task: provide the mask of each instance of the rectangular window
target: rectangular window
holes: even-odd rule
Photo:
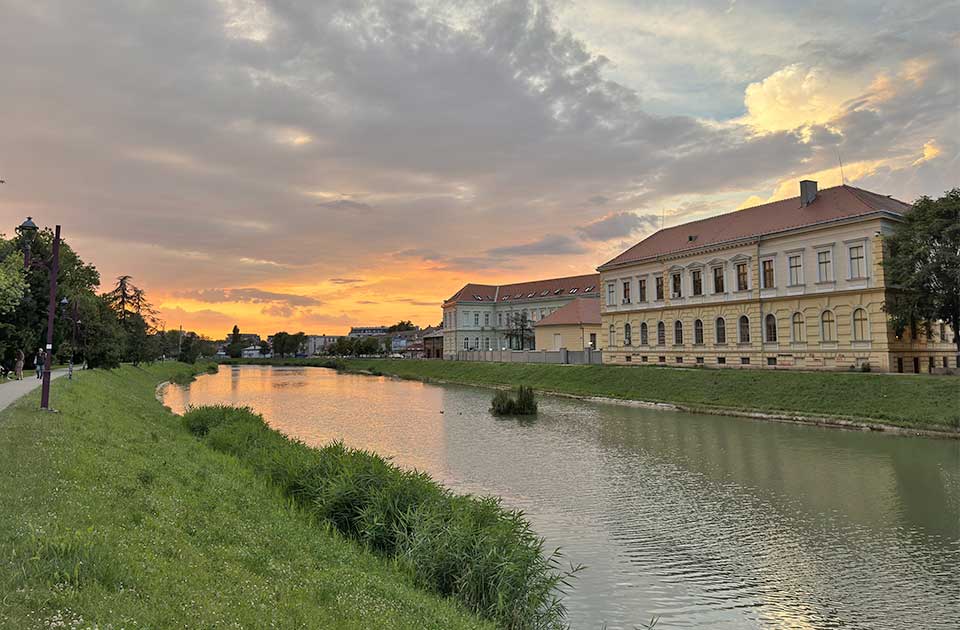
[[[608,283],[607,288],[607,306],[613,306],[616,304],[615,295],[615,283]]]
[[[726,364],[726,358],[724,357],[718,357],[717,359],[717,363],[720,365],[722,365]]]
[[[789,285],[794,286],[802,284],[802,257],[800,254],[790,255],[788,259],[789,275]]]
[[[487,311],[487,313],[484,313],[484,326],[489,326],[490,322],[490,315]]]
[[[741,357],[741,364],[744,365],[749,365],[750,363],[750,358],[748,357]]]
[[[638,302],[646,302],[646,279],[640,279],[638,287]]]
[[[479,313],[474,313],[474,326],[479,326]]]
[[[737,291],[746,291],[748,288],[748,278],[747,263],[739,263],[736,265],[737,283]]]
[[[622,283],[623,289],[623,304],[631,304],[631,283],[629,280]]]
[[[641,358],[641,360],[643,363],[647,363],[648,361],[648,357],[647,355],[643,355]]]
[[[655,277],[655,288],[656,300],[661,301],[664,299],[664,280],[662,276]]]
[[[672,297],[677,298],[682,297],[682,275],[679,273],[674,273],[672,276]]]
[[[696,357],[695,362],[696,360],[696,364],[701,365],[705,364],[704,363],[704,357]]]
[[[661,363],[665,363],[666,356],[659,356],[658,358],[658,362]]]
[[[681,356],[677,356],[676,359],[676,363],[681,364],[679,363],[683,363],[683,359]]]
[[[632,355],[626,355],[625,357],[625,361],[628,362],[632,362]]]
[[[501,326],[503,325],[503,313],[498,313],[498,325]]]
[[[699,270],[693,270],[691,276],[692,274],[692,292],[694,296],[699,296],[703,294],[702,287],[702,272]]]
[[[777,358],[775,357],[767,357],[767,365],[770,366],[776,366],[777,364]]]
[[[817,253],[818,265],[818,282],[829,282],[832,278],[832,269],[831,250],[822,250]]]
[[[774,262],[772,259],[762,260],[762,284],[763,288],[772,288],[775,286],[774,273]]]
[[[714,293],[723,293],[725,289],[724,288],[724,271],[722,267],[714,267],[713,270]]]
[[[595,349],[596,347],[597,336],[596,333],[590,333],[589,340],[589,344],[591,349]]]
[[[851,279],[865,278],[866,275],[864,247],[863,245],[849,247],[850,267],[850,275]]]

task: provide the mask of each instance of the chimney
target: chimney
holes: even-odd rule
[[[806,207],[813,203],[817,195],[817,182],[812,180],[802,180],[800,183],[800,195],[801,207]]]

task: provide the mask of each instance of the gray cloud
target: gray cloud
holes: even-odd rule
[[[177,296],[203,302],[216,303],[236,302],[245,303],[281,303],[290,306],[316,306],[322,304],[320,300],[307,296],[267,291],[254,288],[236,288],[234,289],[210,289],[190,290],[177,292]]]
[[[334,284],[342,285],[346,285],[355,284],[363,282],[363,279],[353,278],[330,278],[329,281]]]
[[[659,218],[655,215],[639,215],[632,212],[618,212],[606,216],[585,226],[577,229],[583,238],[590,240],[603,241],[627,237],[644,228],[652,228],[659,227]]]
[[[487,256],[494,257],[537,256],[546,256],[580,254],[585,251],[584,247],[572,238],[562,235],[547,235],[537,240],[523,244],[493,248],[486,251]]]
[[[370,205],[362,202],[358,202],[346,199],[342,199],[334,201],[319,203],[317,205],[324,208],[336,210],[351,210],[368,211],[374,209]]]

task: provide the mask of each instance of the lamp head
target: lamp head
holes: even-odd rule
[[[31,243],[34,237],[39,230],[36,224],[32,221],[32,217],[27,217],[27,219],[16,228],[16,232],[25,240]]]

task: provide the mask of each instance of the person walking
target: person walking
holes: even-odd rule
[[[24,352],[20,349],[16,350],[15,367],[15,380],[23,380],[23,373],[22,375],[25,359]]]
[[[46,356],[45,352],[41,347],[38,351],[36,358],[36,379],[42,379],[42,377]]]

